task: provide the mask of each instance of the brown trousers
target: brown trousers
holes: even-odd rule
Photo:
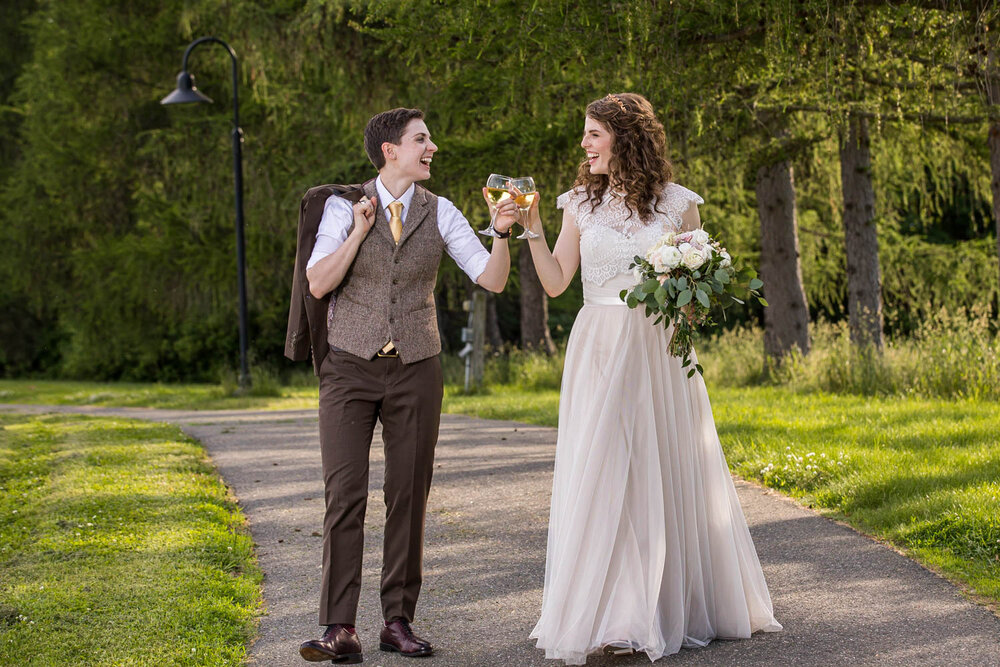
[[[400,617],[412,621],[422,581],[422,553],[425,508],[432,478],[434,450],[438,435],[443,388],[440,360],[437,356],[406,365],[397,358],[362,359],[343,351],[331,349],[322,365],[320,376],[319,427],[326,505],[324,524],[323,572],[319,624],[355,623],[361,583],[365,514],[368,495],[369,455],[376,419],[381,420],[385,461],[384,497],[386,505],[381,592],[382,609],[385,620]]]

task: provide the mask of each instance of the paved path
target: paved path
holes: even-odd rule
[[[383,460],[378,433],[373,446],[362,597],[358,626],[368,665],[420,667],[522,667],[547,664],[527,637],[540,606],[547,516],[555,438],[555,429],[447,415],[443,418],[427,521],[424,584],[415,627],[436,644],[436,657],[417,661],[377,651],[378,587],[384,507],[381,496]],[[954,586],[893,551],[841,525],[825,519],[776,494],[739,481],[737,487],[784,632],[758,635],[747,641],[715,641],[707,649],[685,650],[660,662],[672,665],[1000,665],[1000,619],[965,599]],[[315,636],[321,538],[313,534],[321,528],[323,507],[316,418],[313,411],[197,412],[133,409],[67,408],[71,411],[172,422],[204,443],[226,482],[233,488],[247,516],[264,573],[267,610],[251,652],[251,665],[263,667],[304,666],[296,651],[299,641]],[[648,665],[645,655],[626,658],[592,658],[587,665]],[[43,411],[44,407],[0,405],[0,410]]]

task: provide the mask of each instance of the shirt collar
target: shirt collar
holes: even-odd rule
[[[404,221],[409,208],[415,189],[415,183],[410,185],[408,189],[396,200],[387,189],[379,176],[375,183],[379,201],[384,211],[387,219],[390,215],[388,210],[388,206],[392,201],[400,201],[403,205],[402,217]]]

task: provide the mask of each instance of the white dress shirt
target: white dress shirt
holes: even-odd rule
[[[438,196],[437,224],[447,252],[474,283],[484,271],[490,255],[479,240],[464,215],[447,199]],[[307,265],[308,270],[322,258],[335,252],[346,240],[353,221],[352,203],[336,194],[327,199],[313,250]],[[382,207],[387,221],[391,216],[387,206],[394,201],[400,201],[403,205],[402,215],[404,230],[416,184],[411,185],[398,200],[389,193],[379,176],[375,183],[379,203]]]

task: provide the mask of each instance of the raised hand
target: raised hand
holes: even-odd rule
[[[373,197],[362,197],[353,207],[354,221],[355,229],[365,237],[375,222],[375,207],[377,204],[377,198]]]
[[[529,207],[522,213],[523,219],[519,217],[517,222],[521,224],[527,232],[524,238],[538,238],[534,231],[541,229],[541,222],[539,212],[539,202],[540,198],[536,195],[531,200]],[[513,200],[517,201],[524,193],[512,184],[509,187]]]
[[[494,214],[493,227],[500,232],[505,234],[519,219],[519,214],[516,203],[513,197],[507,197],[495,204],[488,194],[487,188],[483,187],[483,195]]]

